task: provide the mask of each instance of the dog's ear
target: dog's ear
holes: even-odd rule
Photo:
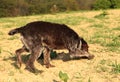
[[[81,40],[82,44],[81,46],[81,50],[87,51],[88,53],[88,49],[89,47],[86,41],[82,38]]]

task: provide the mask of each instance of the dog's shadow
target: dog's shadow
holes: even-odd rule
[[[8,61],[9,60],[14,61],[14,62],[10,64],[12,65],[16,68],[20,68],[17,66],[17,57],[15,56],[9,56],[11,57],[3,58],[3,61]],[[22,60],[22,64],[23,62],[25,64],[29,58],[30,54],[25,54],[21,56]]]
[[[14,61],[10,64],[13,66],[17,69],[21,69],[18,67],[17,60],[16,56],[10,56],[12,57],[4,58],[3,57],[3,61],[10,61],[8,60]],[[23,64],[27,64],[26,63],[29,58],[30,54],[23,54],[22,56],[21,54],[22,62]],[[35,69],[34,73],[33,71],[29,71],[31,72],[37,75],[37,74],[45,72],[43,70]]]
[[[83,57],[71,58],[69,54],[70,53],[66,53],[62,52],[63,53],[58,53],[50,54],[51,61],[52,60],[63,60],[61,61],[65,62],[73,60],[77,60],[84,59],[89,59],[87,57]],[[43,62],[44,58],[42,53],[41,56],[37,59],[39,63],[43,65]]]
[[[69,54],[67,53],[61,52],[63,53],[54,53],[50,55],[52,61],[53,60],[63,60],[65,62],[73,60],[88,59],[85,57],[79,58],[71,59]],[[6,61],[11,60],[16,62],[11,63],[11,66],[12,64],[15,68],[19,69],[19,67],[17,65],[17,60],[16,56],[12,56],[12,57],[5,58],[2,60]],[[30,56],[30,54],[23,54],[22,56],[21,54],[22,62],[25,64],[26,63]],[[43,62],[44,58],[42,53],[41,56],[37,59],[38,63],[41,63],[39,64],[44,65]],[[54,55],[53,56],[53,54],[54,54]]]

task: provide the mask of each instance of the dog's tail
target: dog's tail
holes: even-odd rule
[[[8,35],[13,35],[17,33],[21,33],[21,29],[24,29],[21,27],[19,28],[13,29],[9,31]]]

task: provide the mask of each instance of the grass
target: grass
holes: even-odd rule
[[[80,72],[76,72],[72,78],[69,79],[72,81],[74,80],[72,79],[76,79],[77,82],[83,82],[82,79],[83,81],[83,77]]]
[[[90,22],[94,22],[94,20],[93,19],[89,19],[85,17],[77,16],[71,16],[69,17],[70,16],[62,18],[57,19],[53,19],[49,18],[43,19],[45,21],[58,23],[63,24],[74,25],[78,25],[82,22],[85,21]]]
[[[19,37],[15,36],[11,36],[13,37],[8,38],[8,40],[12,40],[19,39]]]
[[[14,71],[11,71],[7,74],[10,76],[14,76]]]
[[[120,63],[119,63],[117,61],[113,62],[110,66],[112,67],[112,71],[110,72],[117,74],[119,74],[120,72]]]
[[[94,16],[94,18],[102,19],[106,17],[106,16],[110,14],[106,11],[101,11],[103,12],[98,15]]]
[[[99,23],[91,25],[91,27],[98,28],[103,28],[105,26],[103,24]]]
[[[99,73],[104,72],[108,72],[108,68],[106,64],[106,59],[105,61],[104,59],[100,61],[99,64],[98,63],[96,67],[95,67],[97,72]]]
[[[91,82],[91,79],[89,77],[88,82]]]
[[[101,65],[105,65],[106,64],[106,60],[104,59],[103,58],[100,62]]]
[[[109,74],[112,74],[110,73],[115,74],[119,74],[120,72],[120,63],[119,63],[116,61],[112,62],[111,60],[107,60],[103,59],[97,64],[96,68],[97,72],[105,72]]]
[[[0,35],[3,35],[3,32],[0,32]]]
[[[63,73],[61,70],[59,73],[59,77],[62,81],[67,82],[68,82],[68,80],[69,78],[67,73]]]
[[[116,79],[120,78],[119,73],[120,75],[120,59],[119,61],[120,55],[120,27],[119,23],[120,19],[119,17],[120,13],[120,10],[106,10],[105,12],[97,11],[89,11],[79,12],[81,11],[76,12],[58,13],[53,15],[49,14],[43,15],[27,16],[21,17],[17,17],[1,18],[0,21],[0,61],[1,59],[0,68],[0,72],[1,79],[0,77],[0,82],[37,82],[58,82],[63,81],[59,78],[59,74],[60,70],[65,71],[65,72],[69,77],[68,82],[97,82],[105,82],[107,81],[116,82]],[[56,22],[55,23],[65,24],[72,28],[74,30],[82,37],[88,42],[89,48],[90,53],[95,55],[95,58],[92,60],[80,59],[82,60],[73,60],[66,62],[61,61],[63,60],[52,60],[52,64],[56,66],[54,68],[50,68],[48,69],[44,66],[37,62],[35,62],[35,67],[41,71],[43,71],[43,72],[35,74],[29,72],[25,70],[24,71],[25,65],[24,63],[28,60],[29,56],[30,55],[24,55],[27,53],[25,53],[21,55],[23,60],[22,68],[18,70],[15,66],[16,64],[15,57],[15,53],[14,55],[15,50],[22,47],[22,44],[19,39],[19,34],[14,36],[8,36],[8,34],[9,30],[20,27],[30,22],[35,21],[42,21]],[[115,78],[111,78],[115,76],[113,75],[117,76]],[[51,53],[54,54],[56,53]],[[64,72],[63,75],[64,77]],[[2,75],[4,74],[5,76]]]
[[[120,26],[117,27],[112,29],[112,30],[119,31],[120,31]]]
[[[2,48],[0,46],[0,55],[2,52]]]
[[[104,47],[105,47],[109,50],[111,50],[115,52],[118,51],[119,53],[120,39],[119,34],[114,35],[114,31],[110,29],[108,29],[104,28],[106,27],[102,28],[104,26],[100,25],[101,26],[96,26],[96,29],[98,27],[99,29],[95,31],[97,32],[94,32],[94,34],[89,41],[90,43],[94,44],[95,43],[99,44]],[[116,32],[116,31],[115,30],[115,32]]]
[[[83,78],[80,73],[73,74],[75,75],[71,78],[68,77],[68,74],[66,73],[61,72],[63,71],[59,71],[59,77],[63,82],[67,82],[69,78],[70,79],[72,82],[73,78],[76,78],[78,80],[75,82],[84,82],[82,80]],[[87,82],[91,82],[90,76]]]

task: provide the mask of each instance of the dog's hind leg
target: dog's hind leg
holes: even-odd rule
[[[36,70],[34,64],[35,60],[41,55],[43,51],[43,47],[37,46],[32,49],[31,50],[31,54],[26,64],[26,69],[32,72],[36,72]]]
[[[54,65],[50,64],[50,56],[51,50],[49,48],[45,47],[44,48],[43,54],[44,56],[44,61],[43,62],[45,66],[46,64],[46,68],[52,67],[56,67]]]
[[[20,68],[22,64],[21,53],[25,52],[29,52],[29,51],[25,46],[25,44],[23,47],[15,51],[17,58],[17,66]]]

